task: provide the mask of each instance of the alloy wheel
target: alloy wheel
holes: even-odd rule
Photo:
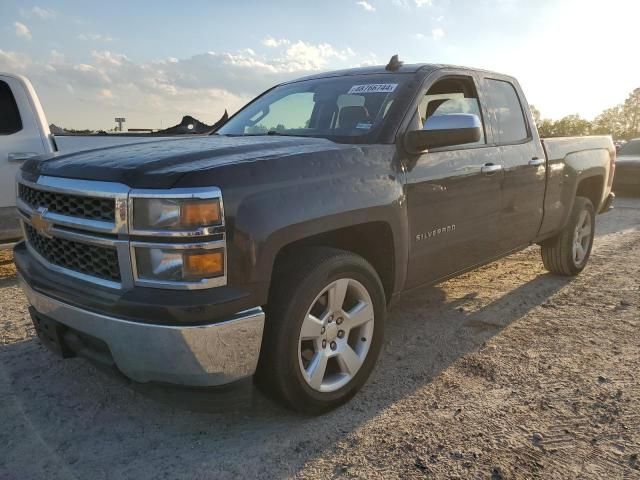
[[[591,216],[587,210],[583,210],[580,215],[574,234],[573,249],[573,258],[576,265],[581,265],[587,254],[593,231]]]
[[[372,300],[366,288],[357,280],[349,278],[341,278],[330,283],[318,294],[309,308],[302,323],[299,339],[298,355],[301,372],[306,382],[312,389],[322,392],[333,392],[348,384],[357,373],[367,357],[372,340],[374,325],[374,310]]]

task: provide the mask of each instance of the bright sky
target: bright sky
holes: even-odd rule
[[[557,118],[574,112],[591,119],[603,109],[622,102],[631,90],[640,86],[640,64],[638,60],[640,1],[538,0],[352,0],[211,1],[124,1],[48,0],[24,1],[0,0],[0,70],[24,74],[32,80],[50,122],[70,128],[112,128],[115,116],[126,116],[128,127],[160,128],[175,124],[187,113],[211,124],[228,108],[231,113],[269,86],[310,72],[370,64],[384,64],[396,52],[405,62],[450,63],[489,69],[517,76],[531,103],[537,106],[544,117]]]

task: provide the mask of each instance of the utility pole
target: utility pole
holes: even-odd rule
[[[115,121],[118,125],[117,131],[122,132],[123,130],[123,123],[127,122],[126,121],[126,118],[122,117],[117,117],[116,116]]]

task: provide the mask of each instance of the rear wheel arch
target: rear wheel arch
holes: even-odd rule
[[[575,197],[581,197],[588,198],[591,202],[596,212],[598,212],[601,205],[603,196],[605,189],[605,176],[598,173],[592,175],[580,178],[579,177],[576,189]]]
[[[574,276],[581,272],[585,267],[588,261],[593,243],[595,231],[595,209],[589,198],[578,196],[572,206],[568,221],[564,228],[555,236],[544,241],[541,245],[541,254],[545,268],[552,273],[565,276]],[[575,250],[577,245],[580,250]]]

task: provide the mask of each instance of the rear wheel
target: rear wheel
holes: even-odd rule
[[[595,230],[595,215],[594,208],[590,200],[584,197],[576,197],[567,225],[557,236],[545,241],[542,245],[542,257],[545,268],[553,273],[566,276],[575,276],[585,268],[591,252]]]
[[[383,339],[385,313],[385,296],[379,277],[369,263],[359,256],[340,250],[325,248],[314,248],[297,255],[278,273],[269,302],[261,353],[256,379],[258,385],[262,390],[301,412],[315,414],[334,408],[347,401],[359,390],[373,370]]]

